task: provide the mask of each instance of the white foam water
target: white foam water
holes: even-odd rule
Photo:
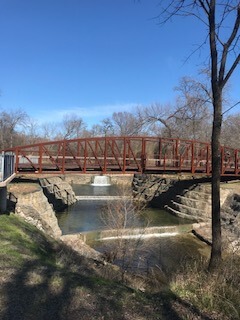
[[[111,240],[120,239],[118,238],[125,239],[147,239],[151,238],[170,237],[175,236],[179,234],[178,232],[174,232],[170,233],[169,232],[167,233],[161,233],[145,234],[127,235],[114,236],[101,238],[99,239],[100,241]]]
[[[97,176],[94,176],[93,181],[94,182],[90,185],[95,186],[109,186],[111,185],[110,181],[110,177],[101,175]]]

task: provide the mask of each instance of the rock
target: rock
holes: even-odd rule
[[[14,195],[16,198],[15,214],[16,214],[22,217],[28,222],[34,225],[41,230],[52,236],[56,238],[60,237],[62,233],[58,225],[58,222],[54,211],[52,207],[43,193],[41,188],[34,192],[26,193],[17,192]]]
[[[60,238],[63,242],[82,255],[83,255],[86,257],[97,260],[103,261],[103,257],[100,253],[93,249],[85,243],[84,242],[81,237],[81,234],[73,234],[69,235],[64,235]]]
[[[71,205],[77,201],[75,194],[70,184],[60,177],[49,177],[47,178],[43,178],[39,179],[41,185],[43,189],[44,193],[48,199],[48,200],[53,206],[55,210],[61,210],[70,205]]]
[[[240,233],[240,195],[234,193],[230,190],[224,190],[224,192],[221,191],[222,201],[223,205],[221,209],[222,231],[222,245],[223,249],[227,251],[232,253],[236,253],[240,254],[240,239],[239,241]],[[193,224],[193,233],[199,238],[207,243],[211,244],[211,224],[197,223],[199,224]]]
[[[192,226],[192,233],[198,238],[202,241],[203,241],[209,245],[211,245],[212,241],[212,234],[211,225],[210,223],[206,223],[203,222],[199,223],[194,223]]]
[[[145,203],[149,203],[151,201],[155,198],[159,196],[162,192],[166,192],[168,189],[172,184],[172,180],[161,177],[154,175],[135,174],[133,178],[132,184],[132,188],[134,191],[133,195],[134,195],[135,200]]]

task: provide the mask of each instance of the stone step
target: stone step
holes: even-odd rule
[[[197,191],[211,194],[211,185],[209,184],[198,184],[200,185],[195,185],[197,186],[193,189],[191,190],[193,191]]]
[[[197,222],[201,221],[205,221],[205,219],[203,217],[195,215],[184,213],[177,210],[167,205],[164,207],[169,213],[181,218],[186,219]]]
[[[187,214],[191,216],[192,215],[200,217],[204,217],[204,219],[210,218],[210,214],[204,210],[203,210],[196,208],[190,207],[186,205],[182,204],[172,200],[171,203],[172,203],[172,207],[178,211],[182,212],[183,213]]]
[[[185,205],[189,207],[198,209],[209,212],[211,211],[211,200],[207,199],[209,200],[194,199],[192,198],[179,195],[177,195],[177,198],[181,204]]]
[[[211,200],[211,193],[200,192],[198,191],[185,189],[184,192],[184,197],[188,197],[189,198],[199,200],[197,199],[202,200]]]

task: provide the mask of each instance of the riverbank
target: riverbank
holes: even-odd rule
[[[0,255],[0,318],[6,320],[37,320],[53,319],[76,320],[80,319],[87,320],[91,319],[142,320],[168,320],[192,319],[205,320],[225,320],[236,319],[239,311],[239,291],[236,285],[239,280],[239,272],[232,268],[228,275],[224,274],[227,285],[222,287],[221,304],[219,299],[220,293],[216,285],[219,280],[218,276],[213,277],[204,272],[205,266],[201,263],[187,268],[181,263],[178,271],[172,279],[167,279],[160,273],[154,275],[152,284],[155,288],[154,293],[134,289],[134,282],[139,283],[139,279],[132,278],[132,285],[122,283],[118,269],[110,264],[101,262],[92,258],[87,258],[71,249],[61,241],[53,239],[16,216],[11,214],[10,216],[4,215],[0,216],[0,240],[1,244]],[[196,278],[192,278],[194,270]],[[191,277],[194,281],[190,282]]]
[[[38,319],[52,318],[57,319],[144,319],[222,319],[238,319],[240,314],[239,307],[239,269],[240,263],[238,257],[227,255],[224,261],[223,267],[219,268],[219,272],[213,276],[207,273],[207,260],[202,258],[186,265],[182,260],[178,263],[176,271],[169,277],[157,268],[146,277],[127,274],[117,267],[107,262],[84,245],[79,238],[65,237],[66,244],[61,239],[57,240],[47,235],[13,215],[8,216],[0,216],[0,240],[2,244],[0,252],[0,274],[1,296],[5,297],[0,301],[0,317],[6,320],[36,319],[36,314],[40,314]],[[40,186],[31,182],[26,186],[19,187],[23,193],[36,193]],[[29,307],[29,299],[33,302]]]

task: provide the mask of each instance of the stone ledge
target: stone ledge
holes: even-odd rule
[[[13,174],[5,180],[0,182],[0,188],[4,188],[5,187],[13,180],[16,175],[16,173]]]

